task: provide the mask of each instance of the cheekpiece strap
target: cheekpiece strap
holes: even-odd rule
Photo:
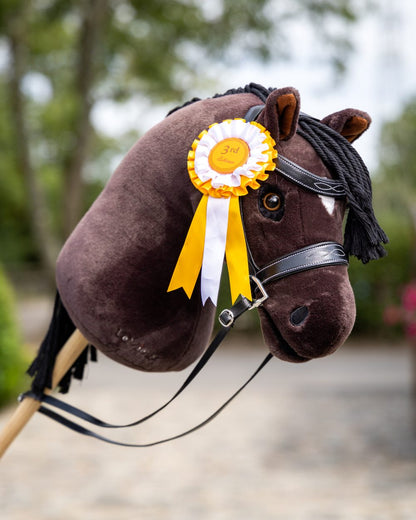
[[[260,104],[262,105],[251,106],[244,117],[244,118],[247,122],[254,121],[255,121],[265,106],[264,104]]]

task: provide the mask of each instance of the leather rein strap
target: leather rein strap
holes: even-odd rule
[[[153,446],[169,442],[178,439],[196,431],[209,423],[227,407],[255,377],[272,358],[272,354],[268,354],[247,381],[220,407],[206,419],[191,429],[176,435],[153,442],[136,444],[120,442],[103,436],[61,415],[49,407],[53,407],[93,425],[98,427],[115,429],[133,427],[145,422],[163,410],[179,396],[190,384],[215,352],[238,318],[247,311],[255,308],[261,304],[265,297],[264,294],[259,300],[252,302],[244,297],[231,307],[223,311],[218,318],[222,326],[201,358],[177,392],[165,403],[155,411],[131,423],[118,425],[103,421],[84,411],[50,395],[44,394],[40,396],[30,391],[19,396],[19,400],[29,397],[47,404],[48,407],[41,405],[38,412],[50,418],[76,432],[110,444],[127,447],[135,447],[140,448]]]
[[[120,425],[112,424],[101,420],[86,412],[50,395],[37,395],[32,392],[28,392],[19,396],[22,401],[27,395],[48,405],[39,407],[39,412],[78,433],[115,445],[131,447],[149,447],[175,440],[194,432],[210,422],[245,388],[272,358],[272,354],[268,354],[250,377],[225,403],[206,419],[194,427],[182,433],[163,439],[149,443],[133,444],[116,441],[103,436],[86,428],[51,409],[53,407],[97,427],[114,429],[132,427],[141,424],[150,419],[163,410],[179,396],[190,384],[206,364],[231,329],[238,318],[247,311],[259,307],[268,297],[264,285],[299,272],[329,265],[348,265],[348,260],[342,246],[335,242],[323,242],[305,247],[282,257],[266,266],[259,268],[254,261],[248,242],[247,245],[249,260],[252,273],[251,278],[254,293],[259,291],[260,297],[252,302],[244,297],[228,309],[223,310],[218,317],[221,327],[205,352],[176,393],[165,403],[153,412],[131,423]],[[308,171],[279,154],[276,170],[284,177],[308,190],[320,195],[335,197],[345,197],[345,192],[341,184],[336,180],[320,177]],[[265,105],[259,105],[249,109],[245,117],[246,121],[255,120]]]

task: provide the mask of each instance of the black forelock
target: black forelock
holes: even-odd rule
[[[357,150],[340,134],[328,126],[315,119],[305,115],[300,115],[297,133],[309,142],[334,177],[340,180],[347,195],[348,208],[349,208],[344,237],[344,247],[347,253],[355,256],[364,263],[385,256],[386,252],[382,244],[388,242],[388,238],[377,222],[372,205],[372,191],[370,175],[368,170]]]

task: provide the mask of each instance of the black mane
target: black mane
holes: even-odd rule
[[[224,96],[237,94],[250,93],[255,94],[264,104],[269,94],[276,88],[267,88],[261,85],[255,83],[251,83],[243,87],[230,89],[223,93],[219,94],[215,94],[212,98],[224,97]],[[201,98],[195,97],[181,105],[174,108],[168,112],[167,116],[168,116],[180,109],[193,103],[201,100]]]

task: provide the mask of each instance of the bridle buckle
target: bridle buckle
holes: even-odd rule
[[[231,310],[227,308],[228,309],[224,309],[219,315],[218,318],[219,322],[223,327],[228,328],[232,326],[235,320],[235,316]]]
[[[259,279],[253,276],[250,276],[251,281],[255,284],[257,289],[260,291],[261,295],[258,299],[251,301],[243,296],[238,302],[233,305],[230,309],[226,308],[219,314],[218,319],[221,326],[227,329],[231,327],[234,323],[237,318],[246,311],[254,309],[258,307],[269,297],[262,284]]]
[[[269,296],[266,291],[264,287],[258,278],[254,276],[250,275],[250,277],[251,281],[255,283],[257,289],[259,290],[261,294],[260,298],[259,298],[255,300],[251,303],[250,311],[251,310],[258,307],[263,304],[264,301],[269,298]]]

